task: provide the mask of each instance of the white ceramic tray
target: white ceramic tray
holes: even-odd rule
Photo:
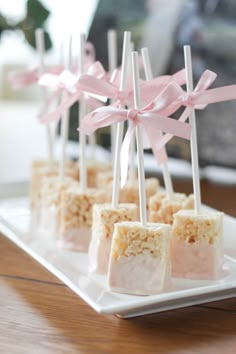
[[[55,240],[49,235],[33,231],[32,227],[30,211],[28,207],[28,202],[26,197],[19,197],[17,198],[4,199],[0,203],[0,231],[7,237],[40,263],[68,286],[95,310],[100,313],[115,314],[124,318],[147,314],[183,307],[224,299],[236,296],[236,219],[226,216],[225,219],[225,240],[224,244],[225,254],[225,275],[222,279],[215,281],[195,281],[179,279],[173,279],[172,289],[168,292],[157,295],[149,296],[134,296],[115,293],[107,290],[105,276],[93,276],[88,273],[88,263],[87,254],[83,253],[76,253],[57,249]]]

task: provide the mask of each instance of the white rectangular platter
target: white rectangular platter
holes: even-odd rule
[[[28,202],[27,197],[18,197],[0,200],[0,230],[3,234],[45,267],[69,287],[93,308],[98,312],[106,314],[115,314],[123,318],[131,317],[184,307],[229,298],[236,296],[236,219],[225,215],[225,237],[224,242],[225,266],[225,275],[222,279],[214,281],[197,281],[172,278],[172,287],[168,292],[156,295],[148,296],[135,296],[113,293],[107,289],[106,280],[106,276],[91,275],[88,271],[88,261],[87,254],[83,253],[76,253],[62,250],[57,248],[56,241],[51,235],[33,230],[30,210],[28,206]]]

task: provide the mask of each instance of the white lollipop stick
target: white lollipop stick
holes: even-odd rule
[[[167,195],[169,198],[173,197],[173,191],[174,193],[173,186],[171,176],[169,170],[168,163],[163,163],[161,167],[162,167],[162,171],[163,175],[164,183]],[[149,81],[153,79],[153,76],[151,66],[149,53],[147,48],[142,48],[141,50],[144,67],[145,76],[147,81]]]
[[[61,129],[62,145],[61,158],[59,168],[59,175],[61,182],[63,182],[65,177],[66,154],[66,148],[68,139],[69,123],[69,117],[70,111],[69,109],[64,112],[64,113],[62,117],[61,124]],[[72,45],[72,39],[70,35],[68,45],[68,51],[65,55],[65,70],[69,70],[71,65],[72,49],[71,51]]]
[[[201,194],[200,185],[199,170],[198,153],[197,136],[196,125],[196,121],[195,110],[193,109],[190,116],[190,123],[192,127],[191,142],[191,155],[192,165],[193,183],[195,210],[196,214],[199,214],[201,211]],[[191,48],[188,44],[188,46],[184,46],[184,52],[185,62],[186,74],[187,92],[192,93],[194,89],[193,86],[192,62],[191,55]]]
[[[140,211],[140,217],[141,225],[145,227],[147,223],[146,202],[145,176],[144,166],[143,147],[142,137],[140,125],[138,124],[136,127],[136,139],[137,145],[138,167],[138,173],[139,189]],[[134,100],[134,109],[138,109],[140,105],[140,98],[139,75],[139,63],[138,52],[132,52],[132,68],[133,78]]]
[[[136,178],[135,158],[136,156],[135,141],[135,137],[133,137],[130,144],[130,163],[129,176],[131,181],[134,181]],[[129,72],[128,76],[132,75],[132,69],[131,56],[131,52],[134,51],[134,44],[135,43],[131,42],[130,47],[130,53],[129,58],[130,56],[129,65]],[[130,125],[132,124],[129,120],[128,124]]]
[[[85,191],[87,187],[87,175],[86,158],[85,154],[86,144],[86,138],[85,134],[80,131],[79,132],[80,154],[80,185],[82,192],[86,192]],[[85,36],[82,32],[80,35],[79,48],[79,73],[80,75],[84,73],[84,65],[85,43]],[[86,103],[83,92],[80,96],[79,113],[79,126],[81,125],[82,121],[86,113]]]
[[[92,134],[88,137],[90,150],[90,156],[91,160],[95,160],[95,152],[96,140],[96,136],[94,132],[93,134]]]
[[[121,146],[123,135],[124,124],[122,123],[117,123],[116,126],[116,142],[115,147],[114,170],[113,187],[112,198],[112,207],[117,209],[119,192],[120,176],[120,154]],[[129,32],[124,32],[123,48],[122,57],[121,79],[120,84],[120,91],[124,91],[127,76],[129,53],[131,33]]]
[[[45,71],[44,64],[45,42],[44,41],[44,33],[42,29],[37,29],[35,32],[36,49],[37,49],[39,60],[39,76],[43,75],[44,71]],[[49,124],[44,127],[46,127],[46,131],[48,150],[48,154],[49,164],[50,168],[52,168],[53,160],[53,155],[54,149],[52,135],[51,129],[49,125]],[[46,100],[47,96],[46,88],[43,87],[41,88],[44,100]]]
[[[114,30],[112,29],[108,31],[108,65],[109,73],[112,74],[113,72],[117,67],[117,32]],[[114,164],[115,150],[115,143],[116,129],[116,125],[112,124],[110,129],[111,139],[111,148],[112,160]]]

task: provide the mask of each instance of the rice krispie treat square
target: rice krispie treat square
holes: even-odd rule
[[[42,187],[40,208],[38,220],[38,226],[41,231],[44,231],[55,235],[57,231],[58,227],[58,221],[60,217],[60,204],[61,198],[63,191],[71,187],[79,189],[79,182],[67,176],[62,182],[58,176],[52,176],[50,177],[44,177],[42,181]]]
[[[98,187],[97,182],[97,175],[102,172],[107,172],[112,171],[112,168],[110,163],[94,160],[88,160],[87,163],[87,171],[88,187],[90,188],[94,188]]]
[[[139,205],[139,191],[138,180],[128,180],[124,187],[120,190],[120,192],[119,199],[120,203],[133,203],[137,205]],[[148,207],[148,201],[150,197],[154,195],[157,191],[159,186],[159,180],[155,178],[147,178],[145,181],[146,196],[147,202],[147,209]]]
[[[145,227],[137,222],[124,222],[115,224],[114,234],[113,236],[108,275],[108,282],[109,288],[113,291],[122,293],[142,295],[149,295],[161,292],[169,285],[170,279],[170,265],[169,244],[171,227],[169,225],[148,223]]]
[[[87,251],[90,241],[91,237],[92,219],[92,208],[95,203],[104,203],[106,200],[106,192],[102,190],[94,189],[87,189],[86,192],[82,192],[80,189],[70,188],[63,191],[61,198],[60,208],[59,223],[59,245],[64,248],[77,251]]]
[[[59,165],[58,161],[54,161],[52,168],[50,168],[48,162],[43,160],[37,160],[33,162],[32,166],[30,186],[30,204],[32,209],[37,209],[40,205],[42,197],[42,183],[44,178],[47,177],[58,176],[59,170]],[[78,164],[75,162],[67,160],[66,165],[66,169],[65,174],[69,177],[74,179],[78,181],[79,179],[79,171]]]
[[[194,200],[193,195],[186,196],[185,194],[181,193],[174,193],[170,199],[165,193],[161,192],[154,195],[150,197],[149,202],[149,221],[152,222],[158,223],[173,224],[174,214],[182,209],[194,209]]]

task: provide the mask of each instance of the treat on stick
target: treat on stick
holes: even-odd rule
[[[190,122],[192,126],[191,147],[191,151],[193,178],[193,183],[195,207],[193,211],[189,210],[182,210],[175,214],[171,237],[171,250],[172,274],[177,277],[196,279],[214,279],[220,277],[223,264],[223,213],[217,212],[209,212],[202,211],[201,202],[197,142],[197,137],[195,117],[195,112],[193,108],[190,117]],[[184,50],[187,81],[187,90],[190,95],[193,91],[193,78],[192,73],[191,50],[190,46],[185,46]]]
[[[143,160],[143,150],[141,130],[138,123],[136,129],[137,150],[138,160],[138,172],[140,199],[140,210],[141,222],[125,222],[116,224],[112,244],[108,275],[108,280],[109,288],[114,291],[132,294],[148,295],[157,293],[163,291],[169,281],[170,275],[169,244],[170,226],[162,224],[147,224],[145,186],[145,178]],[[134,101],[137,114],[140,103],[139,82],[138,53],[133,51],[132,56],[132,63],[134,94]]]
[[[84,133],[80,131],[79,135],[80,143],[80,188],[70,188],[63,191],[60,206],[59,235],[59,246],[70,250],[87,252],[91,237],[92,215],[92,210],[94,203],[103,203],[107,201],[107,193],[101,190],[88,188],[87,177],[87,170],[85,150],[86,148],[86,138]],[[79,59],[79,64],[80,74],[83,74],[84,70],[84,34],[80,34]],[[80,96],[79,121],[80,126],[86,112],[86,103],[83,92]]]
[[[36,46],[39,58],[39,75],[43,74],[45,69],[44,66],[44,56],[45,48],[44,37],[44,33],[42,29],[37,29],[35,32],[35,36]],[[48,148],[48,157],[49,167],[52,168],[53,164],[53,149],[54,149],[53,145],[52,134],[51,129],[49,123],[46,127],[47,142]],[[42,92],[44,100],[46,100],[47,96],[47,94],[45,88],[42,88]]]
[[[118,174],[114,180],[113,188],[112,205],[107,204],[99,205],[94,204],[92,232],[92,237],[89,249],[89,267],[91,272],[106,273],[108,268],[112,238],[114,227],[114,223],[127,220],[137,220],[137,207],[133,204],[118,204],[119,184],[118,186],[120,173],[119,170],[119,158],[121,143],[123,132],[123,123],[118,123],[116,142],[116,147],[114,165],[114,174]],[[130,34],[129,32],[125,32],[124,37],[121,81],[120,86],[121,90],[124,90],[129,56]],[[109,196],[109,190],[107,195]]]

